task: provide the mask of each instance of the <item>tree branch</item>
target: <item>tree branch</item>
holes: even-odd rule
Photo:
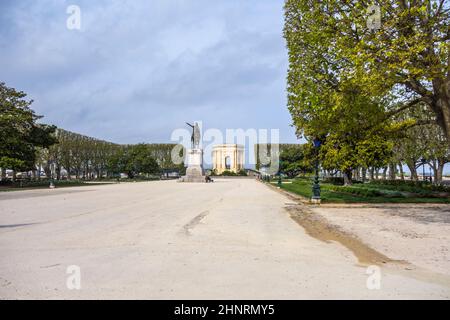
[[[417,98],[405,104],[399,108],[398,109],[387,112],[386,117],[386,119],[391,117],[397,114],[414,106],[420,102],[424,102],[422,98]]]

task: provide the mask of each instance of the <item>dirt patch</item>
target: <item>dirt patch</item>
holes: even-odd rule
[[[204,211],[192,219],[190,222],[183,226],[183,233],[187,235],[191,235],[191,230],[197,225],[201,222],[201,220],[205,218],[209,213],[209,211]]]
[[[307,234],[321,241],[328,243],[332,241],[335,241],[341,244],[351,251],[356,256],[359,264],[364,266],[373,265],[381,265],[389,263],[403,264],[407,266],[408,262],[401,260],[394,260],[373,249],[353,235],[344,231],[337,226],[331,224],[320,216],[313,213],[303,206],[299,205],[285,207],[288,212],[289,212],[292,219],[305,229]]]

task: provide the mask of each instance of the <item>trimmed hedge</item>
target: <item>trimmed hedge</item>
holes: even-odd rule
[[[357,187],[347,186],[331,186],[330,185],[329,190],[336,192],[353,194],[354,195],[365,197],[377,197],[384,196],[385,194],[379,190],[375,189]]]
[[[326,177],[328,178],[324,178],[323,181],[325,183],[327,183],[335,185],[344,185],[344,178],[342,177]],[[362,181],[354,180],[352,180],[353,185],[354,184],[358,184],[362,183]]]
[[[402,189],[395,186],[386,186],[382,185],[372,186],[368,185],[350,186],[337,186],[329,185],[329,190],[334,192],[351,194],[356,196],[367,197],[378,197],[401,198],[417,197],[420,198],[441,198],[445,197],[445,192],[444,194],[429,190],[420,189],[416,190],[397,190]]]
[[[400,180],[371,180],[368,184],[377,186],[382,185],[383,187],[388,186],[393,186],[397,190],[399,190],[419,193],[425,191],[450,192],[450,187],[442,185],[434,185],[429,182],[425,181]]]

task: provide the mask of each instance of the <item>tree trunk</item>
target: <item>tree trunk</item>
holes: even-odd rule
[[[388,167],[384,167],[383,170],[382,176],[382,180],[386,180],[387,175],[387,171]]]
[[[355,171],[356,180],[360,181],[361,179],[360,168],[357,168]]]
[[[362,168],[361,173],[362,182],[364,183],[366,181],[367,177],[366,178],[367,172],[367,168]]]
[[[5,168],[1,168],[1,181],[5,181],[6,179],[6,170]]]
[[[396,167],[394,163],[389,163],[389,180],[396,180]]]
[[[399,167],[400,175],[401,180],[404,181],[405,179],[404,174],[403,167],[402,163],[399,163]]]
[[[52,178],[51,175],[51,171],[49,166],[47,164],[44,168],[44,171],[47,179],[51,179]]]
[[[437,175],[435,177],[435,184],[440,184],[438,185],[442,184],[443,180],[443,171],[445,163],[444,162],[440,164],[437,171]]]
[[[443,159],[438,159],[437,160],[433,160],[430,164],[433,170],[434,175],[434,179],[433,180],[434,184],[438,185],[442,184],[443,180],[443,171],[445,164],[445,160]]]
[[[372,182],[374,179],[374,169],[372,166],[369,171],[369,178]]]
[[[343,173],[344,180],[344,184],[345,186],[352,185],[352,170],[345,170]]]
[[[418,181],[418,177],[417,172],[415,165],[416,164],[408,161],[406,163],[411,173],[411,180],[416,181]]]
[[[436,120],[437,124],[441,127],[448,141],[450,141],[450,79],[441,80],[437,78],[433,80],[433,89],[435,93],[435,98],[430,106],[436,115]]]

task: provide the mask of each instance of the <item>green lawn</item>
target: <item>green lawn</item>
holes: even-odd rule
[[[356,184],[350,187],[338,186],[327,183],[321,183],[321,198],[323,203],[450,203],[450,197],[438,197],[437,193],[425,188],[418,188],[412,189],[408,186],[396,186],[379,184]],[[312,179],[300,178],[301,179],[285,180],[281,188],[310,199],[312,195]],[[276,180],[271,183],[276,185]],[[410,192],[418,192],[413,194]]]

